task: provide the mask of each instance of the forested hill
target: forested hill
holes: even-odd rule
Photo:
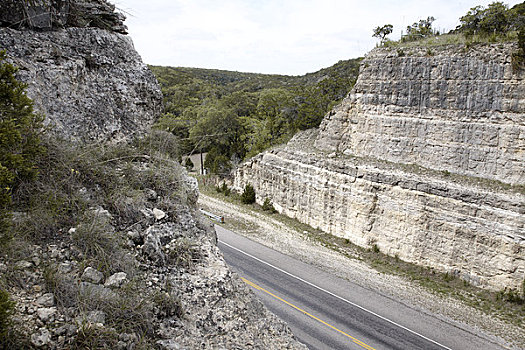
[[[179,68],[156,66],[150,66],[161,85],[164,98],[165,114],[158,122],[156,127],[171,131],[181,139],[183,153],[201,150],[208,151],[207,166],[213,173],[226,173],[233,163],[255,154],[274,145],[286,142],[296,131],[318,126],[324,115],[350,91],[357,78],[361,58],[341,61],[330,67],[301,76],[274,75],[193,68]]]

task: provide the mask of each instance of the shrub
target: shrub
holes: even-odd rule
[[[226,196],[229,196],[231,194],[231,190],[230,189],[224,181],[221,186],[217,186],[216,189],[216,190],[218,193],[222,193]]]
[[[180,299],[171,293],[158,291],[153,295],[152,299],[157,309],[157,316],[164,317],[173,317],[182,318],[184,315],[184,310]]]
[[[0,345],[2,345],[2,341],[7,335],[10,329],[11,325],[11,316],[14,311],[14,302],[10,300],[9,295],[4,289],[0,289]]]
[[[194,168],[194,164],[191,159],[190,157],[187,157],[184,164],[185,168],[189,171],[190,171]]]
[[[201,258],[197,243],[196,242],[184,237],[177,240],[171,243],[169,248],[168,253],[169,262],[181,268],[189,270],[194,267],[194,264],[199,262]]]
[[[262,209],[271,213],[275,213],[276,211],[276,210],[273,205],[269,198],[266,198],[262,206]]]
[[[251,204],[255,203],[256,199],[256,195],[255,190],[251,184],[247,184],[241,196],[241,202],[245,204]]]
[[[15,79],[15,74],[17,70],[14,66],[6,62],[6,51],[0,51],[0,237],[5,237],[9,224],[8,207],[11,202],[12,188],[17,186],[20,181],[35,178],[38,172],[34,162],[44,151],[40,144],[40,136],[43,118],[33,113],[33,103],[30,98],[26,96],[25,91],[27,86]]]

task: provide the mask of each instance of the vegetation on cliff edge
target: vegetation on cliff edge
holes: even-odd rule
[[[518,41],[519,48],[513,57],[513,66],[522,68],[525,60],[525,39],[523,39],[525,31],[525,3],[518,4],[510,8],[502,2],[493,2],[486,7],[480,6],[475,6],[459,19],[461,24],[456,28],[445,34],[441,33],[431,28],[435,18],[430,16],[407,27],[404,35],[397,41],[388,40],[387,36],[392,32],[390,25],[375,28],[373,36],[380,38],[380,44],[387,47],[398,46],[408,47],[412,46],[425,47],[452,44],[464,44],[468,46],[478,43],[487,43],[513,41]]]

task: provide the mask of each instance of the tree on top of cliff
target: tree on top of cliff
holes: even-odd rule
[[[386,37],[393,32],[393,25],[389,24],[385,24],[387,25],[380,27],[379,26],[374,29],[374,32],[373,37],[376,37],[380,39],[381,43],[384,43],[387,39]]]
[[[407,26],[407,31],[406,35],[402,37],[402,41],[413,41],[422,39],[431,36],[435,34],[432,28],[432,24],[436,19],[430,15],[427,19],[422,19],[417,22],[413,23],[411,26]]]
[[[492,2],[486,9],[482,6],[477,6],[470,9],[465,15],[460,18],[461,25],[456,30],[467,35],[479,34],[483,35],[496,34],[500,34],[521,29],[525,20],[525,3],[523,3],[516,5],[510,10],[507,5],[502,2]]]

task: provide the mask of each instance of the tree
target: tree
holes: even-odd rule
[[[498,33],[502,33],[506,32],[509,25],[509,22],[507,16],[508,6],[500,2],[494,2],[489,4],[487,9],[484,11],[484,15],[479,24],[481,31],[487,34]]]
[[[255,203],[256,199],[256,194],[254,189],[252,185],[250,184],[246,184],[245,188],[241,196],[241,202],[245,204],[251,204]]]
[[[423,19],[418,22],[413,23],[411,26],[407,26],[407,32],[406,36],[404,36],[402,41],[414,41],[418,40],[434,35],[432,28],[432,24],[436,19],[430,15],[427,19]]]
[[[194,164],[189,156],[188,156],[185,161],[184,163],[184,167],[189,171],[193,170],[194,166]]]
[[[501,2],[492,2],[486,9],[482,6],[477,6],[470,9],[467,14],[460,18],[461,25],[457,30],[467,35],[478,34],[486,35],[493,34],[503,34],[512,30],[518,30],[524,21],[523,17],[523,13],[525,10],[525,4],[518,4],[509,10],[508,6]]]
[[[381,43],[384,43],[387,39],[386,37],[393,32],[393,25],[389,24],[385,24],[387,25],[380,27],[379,26],[374,29],[374,32],[373,37],[375,37],[379,38]]]
[[[42,124],[43,118],[33,112],[33,101],[25,95],[26,85],[18,81],[15,77],[17,69],[12,65],[6,62],[6,51],[0,51],[0,235],[6,231],[8,207],[11,201],[12,189],[18,185],[21,181],[33,179],[37,175],[36,160],[44,151],[40,143],[40,135],[42,131]]]
[[[466,15],[462,16],[460,19],[461,27],[460,25],[460,30],[470,35],[475,34],[480,28],[479,24],[483,18],[484,14],[484,10],[483,6],[477,6],[472,8],[468,11]]]

